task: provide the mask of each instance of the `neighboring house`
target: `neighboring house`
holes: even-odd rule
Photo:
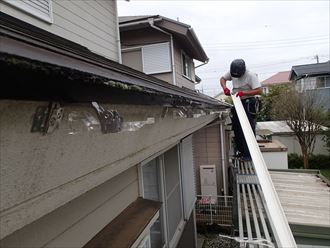
[[[295,153],[302,155],[301,149],[297,138],[294,133],[287,124],[283,121],[268,121],[264,122],[257,122],[256,129],[256,133],[258,134],[262,133],[266,131],[268,132],[268,136],[273,140],[277,140],[285,146],[286,146],[288,150],[288,154]],[[328,155],[329,153],[326,147],[325,141],[323,140],[324,134],[320,133],[316,135],[315,146],[313,153],[316,154],[321,154]],[[322,127],[322,130],[326,130],[326,127]]]
[[[189,88],[187,91],[194,89],[195,83],[194,60],[207,63],[208,59],[192,28],[188,25],[159,15],[154,16],[131,16],[119,17],[120,23],[120,32],[121,38],[123,63],[133,68],[147,73],[164,80],[171,84],[175,84],[181,87]],[[200,166],[207,165],[211,165],[215,166],[215,177],[218,183],[216,193],[220,195],[227,194],[227,183],[223,180],[227,181],[228,154],[229,140],[229,135],[225,131],[224,119],[219,122],[213,123],[195,133],[193,137],[194,164],[196,168],[196,189],[199,196],[201,193],[200,170]],[[228,106],[228,104],[222,103]]]
[[[330,108],[330,61],[322,63],[311,64],[292,66],[289,78],[290,80],[295,81],[295,85],[296,89],[300,92],[307,91],[314,91],[318,97],[324,100],[326,108],[329,110]]]
[[[269,92],[269,87],[273,85],[277,85],[288,84],[290,83],[289,77],[290,73],[290,71],[282,71],[284,72],[279,72],[272,76],[266,79],[261,82],[262,88],[264,94],[268,94]]]
[[[119,17],[120,34],[121,42],[123,64],[156,77],[172,84],[194,90],[196,84],[200,82],[200,78],[196,77],[195,72],[195,66],[194,59],[203,63],[208,63],[208,58],[199,41],[194,31],[189,25],[158,15],[151,16],[127,16]]]
[[[196,197],[194,184],[193,149],[193,134],[211,123],[219,121],[219,113],[229,106],[191,90],[186,90],[120,64],[119,36],[117,25],[116,1],[85,1],[81,2],[48,0],[43,2],[31,1],[1,1],[0,24],[1,47],[0,66],[3,77],[0,106],[0,150],[0,247],[196,247],[196,232],[194,222],[194,205]],[[187,28],[187,36],[194,39],[192,31]],[[200,60],[206,60],[205,54],[200,54]],[[194,47],[188,55],[194,57]],[[193,86],[194,82],[187,79],[187,83]],[[193,79],[193,73],[187,78]]]

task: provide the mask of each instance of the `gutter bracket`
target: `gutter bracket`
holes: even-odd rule
[[[41,132],[39,133],[45,134],[54,132],[55,129],[58,128],[63,116],[63,109],[58,102],[50,102],[48,106],[38,106],[34,115],[31,130],[32,133],[37,132]]]

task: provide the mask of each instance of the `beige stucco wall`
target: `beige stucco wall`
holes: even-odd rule
[[[117,42],[119,42],[119,34],[117,20],[117,5],[116,1],[104,1],[100,0],[86,1],[72,1],[52,0],[53,19],[53,23],[48,23],[24,12],[0,0],[0,10],[3,12],[35,26],[50,32],[77,43],[86,47],[92,51],[115,61],[119,61],[120,52]]]
[[[138,180],[137,167],[135,166],[82,195],[36,221],[26,226],[20,230],[0,241],[0,247],[82,247],[131,203],[138,197]]]
[[[81,121],[73,123],[68,121],[69,113],[88,114],[97,118],[95,111],[88,103],[83,105],[77,104],[64,106],[64,116],[59,127],[53,133],[45,135],[30,132],[34,113],[38,106],[48,106],[48,102],[6,101],[0,101],[0,125],[1,129],[0,138],[1,142],[0,173],[0,218],[1,238],[47,214],[73,199],[103,183],[152,155],[174,144],[184,137],[199,129],[216,118],[216,114],[194,118],[174,119],[171,110],[165,118],[161,118],[163,108],[154,106],[129,106],[123,105],[113,106],[109,105],[103,106],[110,109],[117,109],[125,121],[136,120],[145,120],[149,117],[155,117],[155,123],[144,127],[134,132],[124,132],[108,134],[103,134],[99,131],[88,131]],[[72,131],[72,125],[77,133],[73,135],[68,134]]]

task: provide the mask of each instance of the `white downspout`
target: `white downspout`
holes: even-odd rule
[[[176,72],[174,56],[174,49],[173,40],[173,36],[172,34],[165,31],[158,27],[154,26],[154,22],[153,19],[149,19],[149,23],[151,27],[170,36],[171,55],[172,67],[172,80],[174,85],[178,85],[176,83]]]
[[[116,26],[117,32],[116,32],[117,34],[116,41],[118,53],[118,63],[122,64],[121,47],[120,38],[119,23],[118,10],[117,1],[115,1],[115,5],[116,19]]]
[[[223,182],[224,196],[226,196],[228,195],[227,188],[226,177],[225,154],[225,148],[224,150],[225,144],[225,140],[224,125],[224,121],[221,121],[220,124],[220,133],[221,151],[221,159]]]

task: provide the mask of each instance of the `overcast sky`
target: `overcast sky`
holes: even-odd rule
[[[174,0],[132,0],[128,1],[120,0],[118,4],[118,16],[129,15],[161,15],[190,25],[194,30],[206,53],[210,59],[209,63],[196,69],[197,75],[202,79],[202,83],[198,85],[196,89],[203,89],[204,93],[213,96],[222,91],[219,85],[219,79],[229,68],[230,62],[236,58],[243,58],[246,62],[248,69],[257,73],[261,81],[280,71],[290,71],[293,65],[316,63],[315,55],[318,55],[320,63],[329,60],[329,46],[330,0],[320,1],[313,0],[307,1],[287,1],[283,0],[271,1],[267,0],[251,1],[230,1],[184,0],[180,1]],[[196,65],[200,64],[197,60]]]

